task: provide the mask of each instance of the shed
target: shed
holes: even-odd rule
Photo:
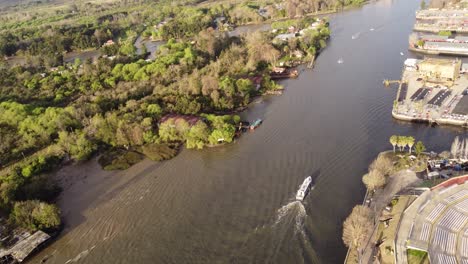
[[[21,262],[26,258],[36,249],[42,244],[50,238],[50,236],[42,231],[37,231],[37,232],[25,239],[15,245],[9,250],[11,255],[19,262]]]

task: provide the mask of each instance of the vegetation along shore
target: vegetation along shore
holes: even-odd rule
[[[176,155],[181,147],[196,149],[230,143],[245,127],[235,112],[246,107],[254,97],[266,94],[279,94],[282,88],[274,79],[295,77],[298,73],[292,68],[303,63],[312,63],[320,51],[326,47],[330,34],[327,20],[309,15],[339,10],[343,7],[361,5],[362,1],[311,3],[306,1],[266,2],[258,5],[247,2],[236,3],[180,1],[180,5],[172,5],[170,1],[154,3],[143,1],[128,2],[112,1],[99,3],[76,1],[72,3],[66,2],[53,10],[48,9],[48,3],[27,2],[16,5],[0,5],[0,131],[2,137],[0,151],[0,210],[5,228],[1,237],[11,237],[4,243],[4,248],[13,248],[22,231],[32,234],[39,230],[54,234],[62,225],[59,209],[53,204],[60,191],[59,187],[47,174],[66,163],[87,160],[98,154],[100,164],[105,170],[126,169],[146,157],[155,161],[170,159]],[[225,31],[231,26],[269,21],[282,20],[272,23],[272,32],[258,32],[231,36]],[[145,45],[139,53],[134,44],[139,36],[146,39],[166,41],[159,47],[155,57],[150,59]],[[66,62],[66,54],[84,50],[99,50],[98,56]],[[12,57],[23,57],[25,62],[19,65],[9,63]]]

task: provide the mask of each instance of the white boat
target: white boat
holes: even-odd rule
[[[310,189],[310,185],[312,184],[312,177],[310,176],[308,176],[304,181],[297,192],[296,196],[296,200],[301,201],[303,201],[306,196],[308,193]]]
[[[344,62],[342,58],[338,58],[340,59],[336,62],[339,64],[342,64]]]

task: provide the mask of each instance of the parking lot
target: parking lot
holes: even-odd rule
[[[464,95],[460,100],[456,106],[453,111],[454,114],[461,115],[468,115],[468,95]]]
[[[448,84],[444,83],[432,83],[424,82],[417,71],[411,70],[404,70],[402,80],[407,83],[402,83],[399,98],[396,98],[398,102],[396,109],[396,114],[406,116],[414,120],[425,120],[430,121],[447,120],[460,121],[465,122],[468,118],[468,96],[462,95],[468,87],[468,74],[461,74],[459,78],[453,83]]]

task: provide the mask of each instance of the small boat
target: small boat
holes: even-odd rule
[[[305,200],[304,199],[307,195],[310,189],[310,187],[312,183],[312,177],[310,176],[308,176],[304,181],[297,192],[296,196],[296,200],[301,201]]]
[[[256,119],[255,121],[250,124],[250,129],[253,130],[255,129],[263,122],[262,119]]]
[[[342,64],[344,62],[342,58],[338,58],[340,59],[336,62],[339,64]]]
[[[402,52],[399,53],[401,54],[399,55],[404,56],[404,53]]]
[[[375,29],[374,28],[370,28],[370,31],[374,31]]]

